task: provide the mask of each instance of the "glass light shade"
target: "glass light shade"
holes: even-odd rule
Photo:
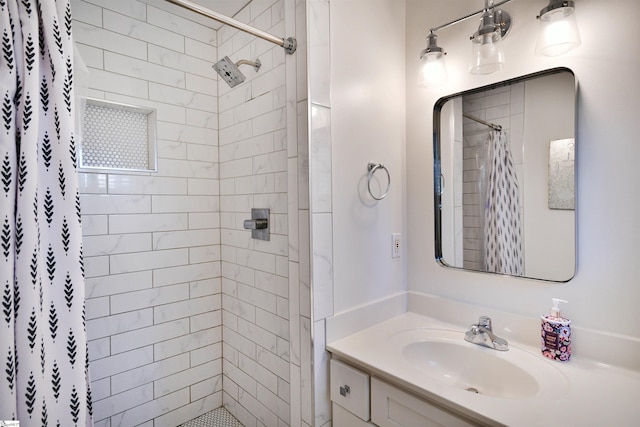
[[[443,85],[447,82],[448,77],[446,67],[444,54],[441,52],[433,52],[422,55],[421,62],[418,84],[423,87],[431,87]]]
[[[563,54],[580,45],[581,42],[576,19],[574,11],[574,7],[561,7],[549,11],[540,16],[540,26],[535,53],[547,56],[555,56]]]
[[[502,38],[499,30],[491,33],[475,35],[472,41],[472,53],[469,71],[472,74],[489,74],[502,69],[505,62],[504,53],[502,47]]]

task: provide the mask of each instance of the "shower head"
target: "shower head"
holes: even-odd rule
[[[216,71],[225,81],[232,88],[241,83],[245,81],[245,77],[236,65],[236,64],[232,62],[228,56],[225,56],[222,60],[218,61],[213,67]]]
[[[233,63],[231,59],[227,55],[225,57],[213,65],[213,67],[226,83],[232,88],[246,80],[245,75],[239,70],[238,66],[244,64],[253,66],[257,72],[261,65],[261,64],[258,58],[255,62],[246,60],[240,60],[236,63]]]

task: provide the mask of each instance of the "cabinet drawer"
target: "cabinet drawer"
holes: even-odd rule
[[[332,405],[332,423],[333,427],[377,427],[370,422],[364,421],[355,415],[343,408],[339,405],[334,402]]]
[[[371,421],[381,427],[462,427],[477,426],[472,422],[436,405],[416,397],[384,382],[376,378],[371,378]]]
[[[330,362],[330,374],[331,400],[355,415],[364,421],[368,421],[370,417],[370,394],[369,375],[358,370],[344,363],[332,359]]]

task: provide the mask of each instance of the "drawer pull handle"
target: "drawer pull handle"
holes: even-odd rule
[[[339,388],[340,392],[340,396],[341,395],[345,397],[350,393],[350,388],[348,385],[344,385]]]

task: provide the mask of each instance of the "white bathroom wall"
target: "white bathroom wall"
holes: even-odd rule
[[[404,89],[405,77],[404,2],[395,0],[339,0],[331,2],[331,126],[333,200],[334,312],[338,313],[360,305],[367,304],[405,290],[406,241],[409,237],[404,223],[403,208],[405,201],[405,98]],[[388,197],[376,202],[367,192],[367,165],[370,161],[384,164],[390,172],[391,182]],[[372,181],[371,189],[377,194],[383,192],[387,182],[385,171],[377,171]],[[391,233],[401,233],[400,258],[391,258]]]
[[[640,237],[640,194],[637,190],[640,174],[637,164],[640,157],[640,149],[636,137],[640,129],[637,113],[640,109],[640,87],[636,79],[640,72],[640,56],[635,42],[640,36],[640,29],[635,21],[640,12],[640,3],[633,0],[598,1],[581,0],[575,4],[583,43],[578,49],[556,58],[534,56],[537,23],[535,18],[546,1],[511,2],[503,7],[512,15],[514,28],[504,42],[507,63],[503,70],[486,76],[472,76],[465,71],[471,47],[468,38],[477,28],[477,20],[472,20],[438,32],[438,42],[448,53],[449,83],[438,89],[420,89],[413,85],[418,67],[418,56],[429,28],[441,24],[470,12],[473,8],[464,0],[449,1],[445,9],[439,1],[407,0],[407,227],[411,232],[408,241],[408,290],[533,317],[548,311],[551,296],[570,300],[564,311],[575,326],[640,338],[640,312],[636,309],[640,298],[640,266],[637,261],[636,243]],[[574,70],[579,86],[577,120],[577,274],[569,283],[561,284],[449,270],[438,265],[434,260],[433,231],[431,120],[433,105],[442,96],[556,66],[565,66]],[[602,38],[602,15],[616,24],[616,32]],[[579,331],[575,338],[574,355],[581,356]]]
[[[87,321],[95,426],[175,426],[222,404],[222,354],[218,158],[217,78],[211,66],[217,55],[216,31],[202,23],[182,18],[157,7],[136,1],[73,0],[74,34],[81,56],[88,68],[89,96],[157,109],[158,173],[115,173],[85,172],[80,174],[86,273]]]

